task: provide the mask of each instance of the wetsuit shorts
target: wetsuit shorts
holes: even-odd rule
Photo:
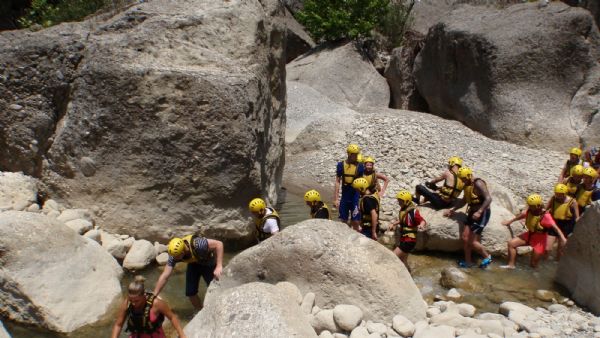
[[[555,221],[557,225],[563,233],[564,236],[567,237],[573,232],[575,224],[575,220],[557,220]],[[550,228],[548,231],[548,235],[551,236],[557,237],[560,235],[553,229],[555,228]]]
[[[416,241],[398,241],[396,245],[401,251],[405,253],[409,253],[413,251],[416,246]]]
[[[354,200],[346,199],[341,199],[339,209],[339,219],[343,221],[343,222],[347,222],[349,218],[353,221],[357,221],[361,220],[361,216],[358,205],[358,199]]]
[[[437,210],[448,208],[451,206],[452,202],[447,202],[437,193],[430,190],[423,185],[416,185],[416,193],[424,197],[425,200],[429,201],[432,207]]]
[[[188,263],[186,274],[186,296],[190,297],[198,294],[200,278],[202,277],[208,286],[211,282],[214,276],[215,265],[203,265],[196,263]]]
[[[479,209],[477,208],[472,208],[475,210],[471,212],[470,211],[465,224],[470,228],[473,233],[477,235],[481,235],[485,227],[488,223],[491,216],[491,211],[489,207],[482,213],[482,214],[479,220],[474,220],[472,217],[473,213]]]
[[[527,245],[531,246],[533,250],[536,254],[540,254],[540,255],[545,253],[547,237],[547,232],[526,232],[518,236],[521,239],[526,241]]]

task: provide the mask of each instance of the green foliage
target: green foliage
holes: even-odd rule
[[[412,23],[411,12],[415,2],[412,0],[407,6],[402,2],[390,3],[387,11],[382,19],[378,30],[387,40],[385,44],[388,49],[392,49],[401,45],[406,30]]]
[[[316,41],[334,41],[345,38],[354,39],[370,36],[372,30],[380,25],[389,8],[389,0],[306,0],[304,3],[304,9],[296,14],[297,18],[307,29]]]
[[[63,0],[51,2],[47,0],[32,0],[31,5],[27,10],[25,15],[18,19],[19,24],[24,28],[37,24],[47,27],[63,22],[70,21],[77,21],[91,14],[108,5],[111,1],[107,0]]]

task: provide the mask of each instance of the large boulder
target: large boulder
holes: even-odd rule
[[[385,79],[376,70],[363,51],[353,41],[339,45],[324,44],[297,58],[286,66],[287,80],[302,82],[308,85],[337,103],[350,107],[388,107],[390,99],[389,87]]]
[[[224,277],[213,287],[222,288],[230,288],[245,283],[256,281],[275,283],[282,281],[288,281],[298,286],[302,293],[312,292],[316,293],[316,304],[321,308],[332,308],[340,303],[358,306],[363,312],[364,318],[379,322],[390,322],[394,315],[401,314],[413,321],[417,321],[425,318],[426,306],[407,269],[390,250],[350,229],[345,224],[323,220],[308,220],[284,229],[281,233],[258,245],[244,251],[232,259],[224,270]]]
[[[289,298],[281,288],[265,283],[250,283],[228,289],[212,289],[206,296],[203,310],[196,315],[185,328],[186,335],[191,338],[218,337],[271,337],[275,338],[286,337],[317,337],[306,316],[302,314],[300,307],[296,300]]]
[[[573,235],[569,238],[565,254],[561,259],[555,279],[559,283],[569,290],[573,299],[580,304],[592,310],[596,315],[600,315],[600,285],[597,278],[600,274],[600,255],[598,255],[597,239],[600,234],[600,202],[595,202],[588,209],[576,225]]]
[[[414,72],[419,92],[425,99],[431,112],[443,117],[456,119],[487,136],[533,147],[564,149],[580,143],[593,144],[600,142],[600,115],[596,114],[600,99],[600,95],[596,89],[600,82],[600,34],[589,12],[580,8],[570,7],[559,2],[553,2],[541,9],[534,3],[520,4],[501,9],[486,7],[462,6],[452,12],[431,28],[415,61]]]
[[[279,18],[279,21],[286,27],[286,63],[289,63],[297,57],[307,52],[312,48],[316,46],[316,44],[300,23],[299,24],[287,8]]]
[[[223,231],[223,236],[250,238],[252,229],[246,221],[244,206],[254,196],[263,195],[275,203],[283,169],[285,113],[285,29],[273,17],[283,13],[283,5],[277,1],[241,0],[223,2],[218,7],[210,0],[142,2],[108,19],[95,18],[79,23],[63,24],[37,32],[13,31],[0,33],[0,68],[4,70],[0,80],[0,123],[0,170],[25,172],[42,178],[56,198],[65,199],[74,207],[96,206],[98,220],[106,229],[121,233],[123,229],[142,237],[167,237],[174,231],[187,231],[195,224],[213,228],[225,223],[238,231]]]
[[[0,315],[11,320],[26,324],[34,325],[61,332],[70,332],[101,319],[121,293],[120,279],[123,271],[114,258],[95,242],[83,238],[60,222],[41,214],[14,211],[0,212],[0,303]]]
[[[36,179],[21,173],[4,172],[0,172],[0,211],[13,210],[21,211],[24,210],[32,204],[37,202],[37,194],[38,192]]]

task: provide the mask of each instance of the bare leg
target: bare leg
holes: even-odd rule
[[[515,266],[517,253],[516,247],[523,246],[527,244],[525,241],[520,238],[517,237],[512,239],[507,242],[508,252],[508,261],[509,259],[508,266],[512,268],[516,267]]]
[[[472,249],[471,245],[473,234],[469,226],[465,224],[461,238],[463,242],[464,255],[465,259],[465,264],[466,262],[468,266],[472,264],[472,256],[471,249]]]
[[[490,254],[486,251],[484,246],[481,243],[481,235],[479,235],[472,233],[472,237],[470,238],[471,242],[471,247],[483,257],[486,258],[490,256]]]
[[[201,310],[203,306],[201,301],[198,295],[194,295],[188,297],[194,308],[198,311],[200,311]]]
[[[356,221],[352,220],[350,222],[351,227],[356,231],[360,232],[360,221]]]
[[[530,266],[534,268],[535,268],[538,266],[539,262],[543,255],[544,254],[539,254],[534,251],[532,254],[530,262]]]
[[[544,259],[548,259],[553,248],[554,243],[557,237],[549,235],[547,237],[546,248],[544,256]],[[557,252],[557,259],[558,261],[558,256],[559,254]]]
[[[408,264],[408,254],[403,252],[400,248],[396,247],[393,252],[396,254],[403,263],[409,272],[410,274],[411,272],[411,270],[409,265]]]

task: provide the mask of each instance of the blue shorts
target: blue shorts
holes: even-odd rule
[[[190,297],[198,294],[200,278],[202,277],[208,286],[214,277],[214,273],[215,265],[202,265],[195,263],[188,263],[186,274],[186,296]]]
[[[491,211],[489,207],[482,213],[482,214],[479,220],[475,221],[472,217],[472,215],[477,209],[471,213],[470,211],[469,214],[467,218],[466,225],[470,228],[473,233],[477,235],[481,235],[485,227],[488,223],[491,215]]]
[[[358,205],[358,200],[343,200],[343,198],[340,202],[339,211],[339,219],[345,222],[347,222],[350,216],[352,221],[357,221],[361,220],[361,216]]]

